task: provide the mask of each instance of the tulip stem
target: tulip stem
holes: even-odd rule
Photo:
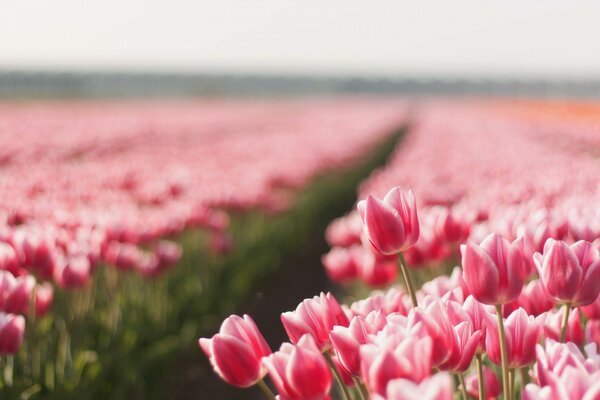
[[[366,388],[363,384],[358,378],[354,377],[353,379],[357,388],[358,388],[358,393],[361,400],[367,400],[369,397],[368,392]]]
[[[566,336],[568,324],[568,320],[571,306],[568,303],[564,305],[563,317],[562,321],[560,337],[560,342],[563,343],[566,341]]]
[[[269,400],[275,400],[275,396],[273,392],[271,390],[266,384],[263,379],[262,379],[257,382],[257,384],[258,386]]]
[[[326,351],[324,354],[331,369],[340,388],[345,400],[350,400],[352,399],[348,390],[348,389],[344,383],[332,359],[330,354]]]
[[[513,369],[509,369],[509,388],[511,397],[512,399],[514,395],[515,377],[515,370]]]
[[[458,372],[457,374],[459,381],[460,385],[460,389],[462,400],[468,400],[468,396],[465,382],[464,375],[462,372]]]
[[[506,340],[502,312],[502,305],[496,305],[497,322],[498,328],[500,349],[501,351],[502,377],[504,400],[511,400],[513,394],[510,392],[507,355]]]
[[[486,398],[486,389],[483,372],[483,368],[482,355],[480,354],[476,354],[476,364],[478,379],[478,384],[479,400],[485,400]]]
[[[402,274],[408,291],[412,301],[413,307],[418,307],[417,299],[409,268],[408,267],[405,259],[403,253],[398,253]]]

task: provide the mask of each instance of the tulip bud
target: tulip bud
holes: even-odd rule
[[[534,254],[534,261],[541,279],[548,294],[554,301],[560,304],[567,303],[572,306],[588,305],[594,302],[600,293],[600,286],[598,282],[600,278],[600,252],[587,241],[579,241],[570,246],[564,242],[548,239],[545,245],[543,254],[538,253]]]
[[[242,318],[233,314],[223,322],[219,332],[210,339],[204,338],[199,339],[199,345],[208,357],[216,373],[224,380],[233,386],[242,387],[252,386],[264,377],[266,370],[261,363],[261,358],[270,355],[271,351],[265,340],[250,316],[246,315]]]
[[[390,255],[402,252],[414,245],[419,237],[419,224],[417,212],[416,201],[411,191],[407,195],[398,187],[393,187],[386,195],[383,200],[371,195],[365,200],[359,202],[357,206],[360,215],[363,221],[365,231],[370,242],[376,250],[384,254]]]

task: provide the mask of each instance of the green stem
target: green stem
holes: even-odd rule
[[[570,308],[571,308],[569,304],[568,303],[564,305],[563,312],[563,316],[561,328],[560,338],[560,342],[563,343],[566,341],[566,335],[567,331],[568,323]]]
[[[412,301],[413,307],[418,307],[418,304],[415,291],[410,272],[405,259],[402,253],[398,253],[399,260],[402,273],[406,286]]]
[[[366,388],[363,384],[358,378],[354,377],[353,379],[358,390],[359,396],[361,400],[368,400],[369,396],[368,392]]]
[[[486,392],[485,379],[483,374],[483,370],[482,355],[477,353],[476,358],[476,364],[478,379],[478,384],[479,400],[485,400],[486,398]]]
[[[505,400],[511,400],[511,394],[509,384],[507,352],[506,344],[506,340],[503,321],[502,312],[502,305],[496,305],[497,322],[498,328],[500,347],[501,353],[502,375],[503,391]]]
[[[509,369],[509,388],[511,399],[514,398],[515,377],[515,370],[513,369]]]
[[[266,384],[262,378],[261,380],[259,380],[257,384],[260,389],[262,390],[266,397],[270,400],[275,400],[275,396],[274,394]]]
[[[524,367],[520,369],[521,373],[522,387],[525,387],[529,382],[528,367]]]
[[[351,398],[350,394],[339,373],[335,366],[331,357],[326,351],[324,354],[331,369],[340,388],[345,400],[351,400]]]
[[[461,396],[463,400],[468,400],[468,395],[466,390],[466,386],[463,373],[462,372],[458,372],[457,374],[460,384],[460,388]]]
[[[8,388],[13,386],[14,362],[14,356],[12,355],[7,355],[3,373],[4,382]]]

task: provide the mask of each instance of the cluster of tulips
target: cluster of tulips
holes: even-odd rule
[[[453,399],[457,391],[462,398],[494,399],[501,396],[505,399],[600,399],[600,354],[596,351],[600,340],[600,253],[596,245],[584,240],[547,238],[540,252],[528,255],[523,238],[510,240],[494,232],[479,242],[468,240],[459,247],[461,264],[449,276],[441,275],[416,288],[412,269],[404,256],[419,240],[420,226],[415,197],[395,186],[383,199],[370,195],[358,204],[364,245],[386,259],[394,257],[402,275],[405,289],[394,287],[384,292],[377,292],[348,306],[340,305],[330,293],[302,301],[295,311],[282,313],[281,320],[290,340],[273,353],[249,316],[227,318],[216,335],[198,341],[217,373],[230,384],[241,387],[259,385],[269,399],[275,397],[263,379],[268,373],[281,399],[329,399],[335,382],[341,399]]]
[[[344,167],[363,155],[400,125],[405,117],[403,102],[369,99],[327,101],[251,102],[240,101],[21,103],[3,103],[0,107],[2,118],[0,125],[0,189],[2,196],[0,203],[0,354],[16,354],[25,335],[25,323],[41,317],[51,308],[55,290],[90,289],[95,270],[103,265],[153,278],[177,264],[182,254],[182,247],[171,238],[183,232],[199,228],[207,233],[209,249],[216,253],[227,252],[231,247],[228,210],[260,207],[272,213],[288,207],[292,189],[301,188],[318,174],[331,169]]]
[[[370,194],[383,195],[389,187],[400,185],[413,188],[420,198],[421,234],[417,243],[404,253],[412,268],[423,268],[457,262],[460,244],[469,239],[479,242],[495,231],[511,241],[521,237],[528,262],[533,268],[533,253],[542,252],[547,238],[594,242],[600,237],[600,213],[595,205],[600,199],[597,183],[600,167],[594,152],[597,145],[588,140],[598,132],[590,122],[591,114],[584,119],[580,114],[567,114],[551,104],[527,104],[493,101],[465,102],[434,102],[423,105],[416,118],[417,122],[385,167],[375,172],[360,188],[360,198]],[[361,281],[373,287],[384,286],[394,282],[397,276],[393,258],[373,254],[361,239],[362,226],[358,212],[354,211],[330,224],[326,237],[333,250],[322,259],[328,274],[336,282]],[[548,110],[558,114],[560,118],[552,117]]]

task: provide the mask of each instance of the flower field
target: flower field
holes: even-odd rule
[[[248,315],[227,317],[216,336],[198,341],[219,376],[234,387],[259,386],[267,398],[294,399],[494,399],[600,399],[599,317],[600,270],[598,197],[600,106],[590,103],[565,104],[535,101],[458,101],[434,100],[421,103],[412,117],[413,125],[384,168],[378,169],[358,187],[358,203],[348,214],[331,222],[325,234],[332,249],[321,258],[328,276],[347,289],[344,303],[328,292],[304,300],[292,311],[282,310],[281,322],[290,340],[274,351],[264,343],[259,328]],[[275,391],[264,383],[267,376]]]
[[[0,349],[0,392],[3,398],[123,398],[247,398],[375,400],[516,399],[600,399],[600,247],[599,179],[600,105],[594,103],[496,99],[427,99],[351,97],[331,99],[29,102],[0,104]]]
[[[2,391],[10,397],[130,398],[136,394],[145,397],[151,392],[152,374],[164,367],[164,360],[192,344],[195,336],[214,324],[213,319],[242,299],[271,267],[266,260],[248,261],[248,252],[281,232],[296,228],[299,216],[287,210],[294,208],[296,194],[308,188],[318,176],[344,174],[388,139],[406,118],[404,101],[357,100],[259,101],[7,103],[0,105],[0,139],[2,146],[0,180],[3,196],[0,206],[2,223],[0,249],[0,350],[2,354]]]

